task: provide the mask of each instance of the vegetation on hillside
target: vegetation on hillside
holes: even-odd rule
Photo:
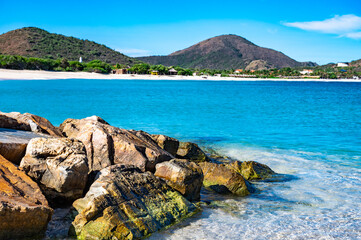
[[[0,35],[0,54],[7,55],[16,55],[57,60],[55,59],[65,58],[71,61],[78,61],[81,56],[84,62],[89,62],[93,60],[99,60],[110,64],[114,64],[118,63],[128,65],[132,65],[136,63],[140,63],[141,61],[124,55],[103,45],[87,40],[82,40],[77,38],[64,36],[64,35],[50,33],[41,29],[33,27],[27,27],[5,33],[5,34]]]

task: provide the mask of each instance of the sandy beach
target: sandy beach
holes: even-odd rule
[[[166,75],[161,75],[157,76],[151,75],[129,74],[103,74],[83,72],[57,72],[37,70],[20,70],[0,69],[0,80],[46,80],[69,79],[94,79],[117,80],[175,80],[197,80],[220,81],[280,81],[317,82],[361,82],[361,80],[345,79],[278,79],[274,78],[270,79],[262,78],[245,78],[225,77],[221,77],[209,76],[206,78],[199,76],[182,76],[178,75],[174,76]]]

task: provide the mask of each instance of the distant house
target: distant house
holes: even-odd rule
[[[192,76],[193,75],[194,76],[198,76],[199,74],[199,72],[193,72]]]
[[[124,68],[122,69],[117,69],[113,70],[113,74],[127,74],[128,73],[128,69]]]
[[[304,75],[308,75],[313,73],[314,71],[309,69],[305,69],[302,71],[300,71],[300,74]]]
[[[178,71],[173,68],[172,68],[168,71],[170,75],[177,75],[178,73]]]
[[[151,73],[151,75],[159,75],[159,72],[157,70],[153,70]]]
[[[234,73],[238,74],[243,72],[243,69],[236,69]]]
[[[347,63],[339,62],[341,63],[337,63],[337,67],[347,67],[350,65]]]
[[[82,57],[79,58],[79,63],[82,63]]]

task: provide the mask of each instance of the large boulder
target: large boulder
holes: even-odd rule
[[[144,173],[136,167],[120,165],[114,165],[100,171],[97,179],[92,185],[84,198],[76,200],[73,205],[78,214],[75,218],[70,233],[77,235],[78,239],[139,239],[170,225],[180,220],[197,212],[198,208],[187,200],[179,193],[171,188],[166,183],[149,172]]]
[[[232,169],[228,168],[225,164],[220,164],[208,162],[202,162],[198,164],[202,169],[204,176],[203,184],[204,186],[213,190],[216,192],[224,194],[226,193],[230,193],[241,196],[245,196],[248,195],[254,191],[253,187],[248,181],[244,179],[242,175]]]
[[[0,129],[0,154],[8,160],[17,165],[19,165],[22,158],[24,157],[26,149],[28,143],[32,138],[41,137],[49,137],[49,135],[35,133],[26,131],[1,128]]]
[[[163,149],[165,150],[174,156],[176,156],[178,149],[179,145],[179,141],[176,139],[163,135],[151,135],[152,139]]]
[[[12,239],[28,237],[40,234],[44,232],[52,214],[52,210],[48,205],[47,201],[37,184],[23,172],[18,169],[15,165],[8,161],[0,155],[0,239]]]
[[[195,162],[199,162],[210,161],[209,157],[207,156],[197,144],[189,142],[180,142],[179,145],[176,155],[177,158],[186,159],[188,159]]]
[[[33,138],[29,143],[27,147],[26,154],[22,160],[20,166],[27,174],[40,184],[40,186],[49,201],[54,202],[67,201],[71,202],[76,199],[82,197],[87,180],[88,170],[86,152],[84,145],[79,140],[64,138]]]
[[[202,186],[203,180],[203,174],[202,170],[196,163],[183,159],[172,159],[172,160],[165,162],[160,163],[156,165],[156,169],[155,176],[159,177],[166,180],[167,184],[179,192],[187,199],[190,201],[196,201],[200,200],[200,191]]]
[[[247,180],[257,180],[270,178],[276,174],[273,170],[266,165],[264,164],[259,163],[255,161],[246,161],[242,162],[238,161],[234,161],[226,165],[227,167],[234,170],[239,173]]]
[[[62,137],[61,131],[57,128],[52,125],[48,120],[39,116],[28,113],[22,114],[18,112],[14,112],[8,113],[0,112],[0,128],[6,128],[19,130],[30,131],[40,133],[48,134],[52,136]]]
[[[92,171],[100,170],[111,165],[115,164],[134,165],[138,167],[143,171],[155,171],[155,164],[172,159],[174,157],[166,151],[160,148],[152,139],[149,134],[139,131],[126,130],[111,126],[99,117],[91,117],[80,120],[72,119],[66,120],[59,126],[65,136],[77,139],[83,142],[86,148],[89,168]]]

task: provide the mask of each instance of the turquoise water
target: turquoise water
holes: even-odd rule
[[[283,82],[228,82],[206,81],[174,81],[62,80],[42,81],[0,81],[0,111],[8,112],[12,111],[29,112],[42,116],[50,120],[54,125],[58,125],[67,118],[83,118],[92,115],[99,115],[114,126],[130,129],[140,129],[153,133],[162,133],[184,140],[194,141],[205,147],[211,147],[240,160],[254,160],[267,164],[276,171],[292,176],[291,181],[274,183],[262,182],[255,184],[260,191],[250,197],[242,198],[222,198],[219,203],[222,207],[207,207],[202,213],[183,223],[182,227],[176,226],[153,236],[153,239],[361,239],[361,83]]]

